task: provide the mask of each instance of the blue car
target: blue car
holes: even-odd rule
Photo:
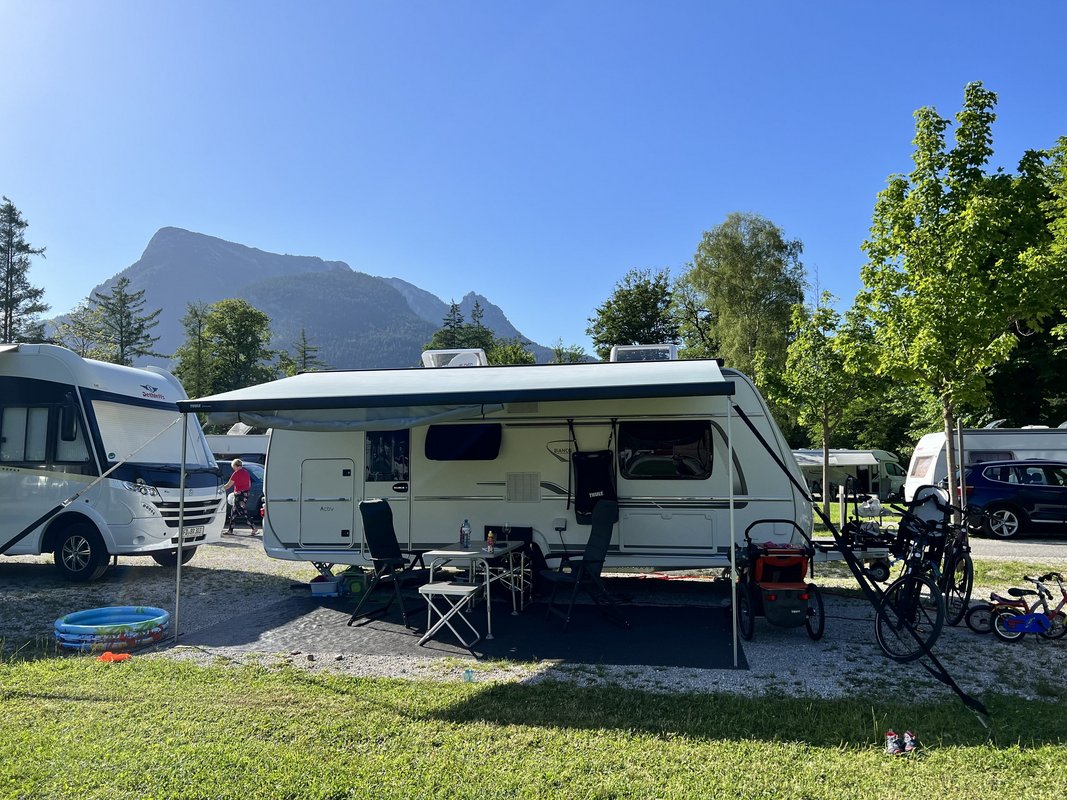
[[[1067,462],[1035,459],[1027,460],[993,461],[968,466],[965,470],[964,488],[971,527],[995,538],[1008,539],[1022,533],[1059,533],[1064,531],[1067,523]]]

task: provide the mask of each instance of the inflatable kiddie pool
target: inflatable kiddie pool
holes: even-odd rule
[[[92,609],[72,613],[55,620],[55,636],[58,647],[81,651],[116,651],[133,649],[157,642],[164,637],[169,626],[170,613],[160,608],[138,606],[121,606]]]

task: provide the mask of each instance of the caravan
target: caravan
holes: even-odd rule
[[[621,515],[607,560],[609,566],[645,568],[725,567],[747,527],[759,541],[789,542],[811,528],[811,508],[801,495],[802,479],[784,439],[750,379],[711,360],[665,360],[518,366],[485,366],[482,358],[444,354],[427,362],[458,365],[453,367],[309,373],[178,405],[184,411],[206,412],[213,423],[243,422],[272,429],[266,463],[264,547],[271,557],[327,564],[367,564],[369,559],[357,506],[362,499],[383,498],[391,504],[397,536],[405,547],[430,548],[455,542],[466,518],[480,535],[508,524],[531,540],[535,557],[579,552],[589,534],[574,498],[584,476],[573,469],[576,454],[596,454],[580,461],[607,465],[607,491],[617,492]]]
[[[962,460],[958,458],[959,450],[957,441],[952,441],[957,455],[956,463],[963,466],[992,461],[1031,459],[1067,460],[1067,428],[1050,428],[1039,425],[1015,429],[991,427],[963,430],[964,456]],[[946,436],[940,431],[921,436],[912,455],[904,488],[905,499],[910,501],[916,489],[923,485],[936,485],[947,477]]]
[[[829,449],[829,478],[831,487],[845,486],[847,480],[849,490],[861,495],[870,495],[882,500],[895,500],[902,496],[905,473],[896,455],[888,451],[876,449],[865,450]],[[821,494],[823,471],[823,450],[797,450],[792,452],[814,494]]]
[[[186,398],[178,379],[158,367],[138,369],[84,359],[59,346],[30,344],[0,344],[0,554],[17,555],[53,553],[57,568],[68,580],[89,581],[102,575],[114,555],[148,555],[162,565],[174,565],[177,561],[183,423],[175,402]],[[197,546],[221,539],[222,521],[218,471],[195,417],[188,421],[182,561],[192,558]]]

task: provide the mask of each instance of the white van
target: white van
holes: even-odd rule
[[[1067,459],[1067,428],[1054,428],[1031,426],[1022,428],[996,428],[964,429],[964,458],[959,460],[958,444],[953,436],[953,445],[957,454],[957,464],[963,466],[992,461],[1039,458],[1057,460]],[[912,455],[904,488],[905,499],[910,501],[916,489],[923,485],[936,485],[947,477],[946,441],[944,432],[940,431],[921,436]]]
[[[728,566],[733,544],[752,523],[757,540],[790,543],[811,530],[811,508],[786,473],[803,482],[786,442],[750,379],[711,360],[663,360],[517,366],[479,366],[478,358],[462,358],[466,368],[428,368],[311,373],[179,404],[183,411],[207,412],[212,423],[243,422],[272,429],[266,463],[264,546],[270,557],[327,564],[368,564],[358,505],[364,498],[384,498],[391,504],[397,536],[405,547],[431,548],[458,541],[460,524],[467,518],[478,535],[508,523],[528,537],[539,555],[581,552],[590,530],[576,518],[573,452],[598,451],[613,472],[621,515],[606,563],[613,566],[668,569]],[[740,416],[742,412],[767,443],[765,447]],[[430,362],[454,363],[447,354]]]
[[[52,553],[59,572],[69,580],[86,581],[101,577],[113,556],[148,555],[162,565],[175,565],[177,558],[183,421],[175,403],[187,396],[175,376],[157,366],[138,369],[84,359],[69,350],[52,345],[0,344],[0,554],[17,555]],[[188,418],[182,561],[190,560],[198,545],[220,540],[222,524],[219,472],[196,418]],[[113,472],[89,488],[104,473],[117,466]],[[81,492],[75,503],[68,500]]]

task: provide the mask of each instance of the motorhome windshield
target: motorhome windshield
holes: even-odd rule
[[[151,465],[176,465],[181,461],[181,414],[175,410],[163,409],[98,400],[92,403],[108,462],[128,459],[136,463]],[[190,422],[185,463],[191,467],[214,467],[214,459],[204,446],[200,429],[194,420]]]

